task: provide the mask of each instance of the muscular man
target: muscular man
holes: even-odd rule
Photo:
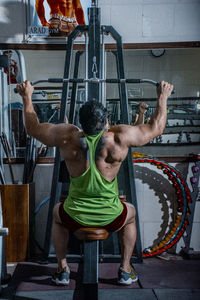
[[[143,124],[145,120],[145,114],[147,110],[148,106],[146,103],[142,102],[141,104],[140,102],[139,108],[139,112],[140,113],[136,114],[134,122],[132,122],[134,126],[137,125]]]
[[[87,102],[80,108],[79,117],[82,130],[74,125],[65,123],[59,124],[39,123],[31,101],[31,96],[33,92],[33,88],[28,81],[17,86],[18,90],[23,99],[25,126],[28,134],[34,137],[46,145],[59,147],[61,155],[64,159],[70,175],[70,188],[68,197],[63,204],[56,204],[54,211],[54,217],[52,233],[53,241],[58,261],[58,269],[52,280],[58,284],[69,284],[69,279],[70,271],[66,259],[66,254],[68,242],[68,231],[75,231],[81,227],[85,226],[94,227],[102,227],[106,229],[110,232],[119,231],[119,235],[121,248],[121,264],[119,270],[119,283],[124,284],[130,284],[138,279],[134,269],[130,264],[130,260],[133,252],[136,238],[135,213],[135,208],[129,203],[121,203],[118,196],[117,180],[116,177],[122,162],[126,158],[129,147],[142,146],[163,132],[166,122],[166,117],[167,99],[173,90],[173,86],[166,82],[162,81],[157,90],[158,96],[157,107],[148,124],[142,124],[135,126],[121,124],[109,127],[106,109],[98,101],[91,101]]]
[[[9,84],[13,84],[17,83],[17,78],[16,80],[18,73],[18,69],[17,62],[13,59],[12,58],[12,50],[7,50],[3,52],[3,55],[8,56],[9,60],[9,66],[8,68],[4,68],[4,71],[7,75],[7,82],[9,86]]]
[[[45,26],[58,30],[58,35],[68,36],[74,29],[78,24],[81,25],[85,25],[84,13],[81,5],[80,0],[47,0],[47,2],[50,8],[50,18],[48,23],[45,17],[45,15],[44,0],[36,0],[35,5],[37,13],[40,19],[42,25]]]

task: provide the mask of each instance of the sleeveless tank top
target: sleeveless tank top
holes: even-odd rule
[[[86,140],[89,148],[90,156],[90,164],[87,170],[83,174],[78,177],[70,177],[70,185],[69,194],[64,204],[64,208],[67,213],[76,221],[85,226],[98,226],[98,227],[106,225],[110,223],[122,213],[123,207],[118,197],[118,190],[117,177],[111,182],[105,179],[96,166],[95,161],[95,153],[97,145],[103,133],[101,132],[96,135],[85,135]]]

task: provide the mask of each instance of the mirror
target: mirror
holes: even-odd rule
[[[169,98],[168,103],[168,121],[163,135],[153,140],[147,145],[133,150],[150,155],[161,156],[185,156],[192,152],[197,152],[200,144],[200,75],[199,71],[200,67],[200,48],[172,49],[142,50],[124,50],[124,58],[125,74],[126,78],[151,79],[158,82],[164,80],[174,84],[176,93]],[[17,157],[24,156],[25,151],[26,135],[23,127],[22,118],[22,104],[20,96],[14,93],[14,88],[17,82],[27,79],[33,82],[42,79],[63,77],[65,60],[65,51],[61,50],[56,51],[52,50],[22,50],[20,51],[12,50],[12,58],[9,58],[10,74],[6,73],[5,67],[1,67],[1,115],[1,132],[5,132],[13,150],[13,155]],[[48,122],[57,123],[59,119],[60,102],[62,93],[62,84],[42,83],[35,86],[33,97],[33,101],[35,109],[41,122]],[[145,123],[154,111],[156,106],[156,90],[155,86],[145,83],[140,84],[127,84],[127,91],[129,103],[130,121],[134,120],[139,108],[139,103],[144,102],[148,104],[148,109],[145,116]],[[109,114],[109,120],[112,125],[120,122],[119,88],[117,84],[107,84],[105,88],[105,96],[106,104]],[[115,56],[111,50],[106,50],[106,78],[117,78],[117,72]],[[78,112],[80,105],[85,101],[85,86],[81,83],[78,87],[76,113],[75,120],[78,125]],[[79,72],[78,77],[85,78],[85,55],[83,54],[80,58]],[[76,51],[73,51],[71,73],[70,77],[73,78],[75,55]],[[68,117],[72,89],[70,88],[67,105],[67,115]],[[8,76],[15,74],[15,81],[9,81]],[[46,155],[53,156],[55,152],[49,150]],[[18,70],[16,75],[13,59],[16,63]],[[0,54],[3,55],[3,49]]]

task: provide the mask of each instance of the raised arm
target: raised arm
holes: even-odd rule
[[[50,26],[45,17],[45,11],[44,6],[43,4],[44,0],[36,0],[35,5],[36,10],[39,18],[42,25],[42,26],[46,26],[48,27]]]
[[[158,98],[157,103],[157,107],[148,124],[141,124],[136,126],[126,125],[120,125],[120,130],[119,137],[123,144],[129,147],[134,146],[141,146],[146,144],[156,137],[162,134],[164,130],[166,124],[167,114],[167,100],[171,93],[173,89],[173,85],[166,82],[162,81],[157,89]]]
[[[23,109],[24,123],[27,133],[31,136],[42,142],[44,144],[48,146],[55,146],[62,147],[62,145],[67,143],[68,139],[69,132],[71,127],[75,127],[73,125],[69,125],[65,123],[59,124],[39,123],[37,116],[32,103],[32,94],[34,89],[29,80],[24,82],[17,85],[17,89],[22,98],[23,102]]]
[[[85,25],[84,11],[83,10],[80,0],[73,0],[73,4],[75,12],[75,14],[77,21],[79,25]]]
[[[142,102],[141,104],[140,102],[139,109],[139,113],[137,114],[136,115],[134,123],[132,125],[136,126],[137,125],[144,124],[145,116],[145,114],[147,110],[148,106],[146,103]]]

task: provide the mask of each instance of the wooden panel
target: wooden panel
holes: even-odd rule
[[[3,223],[4,227],[8,227],[9,231],[9,235],[5,239],[6,252],[6,256],[7,262],[14,262],[25,261],[27,256],[28,247],[29,229],[29,184],[17,185],[0,185],[2,205],[3,219]]]
[[[166,42],[144,43],[123,43],[123,49],[142,49],[171,48],[196,48],[200,47],[200,42],[198,41],[191,41],[189,42]],[[66,50],[66,44],[65,42],[62,44],[58,44],[48,43],[50,44],[45,43],[41,44],[27,43],[17,43],[13,44],[5,43],[1,43],[1,49],[5,50],[6,49],[12,49],[33,50]],[[73,46],[74,51],[75,50],[85,50],[85,44],[76,44],[76,42]],[[114,43],[110,44],[106,44],[105,46],[106,50],[111,50],[116,49],[116,45],[117,44]]]

